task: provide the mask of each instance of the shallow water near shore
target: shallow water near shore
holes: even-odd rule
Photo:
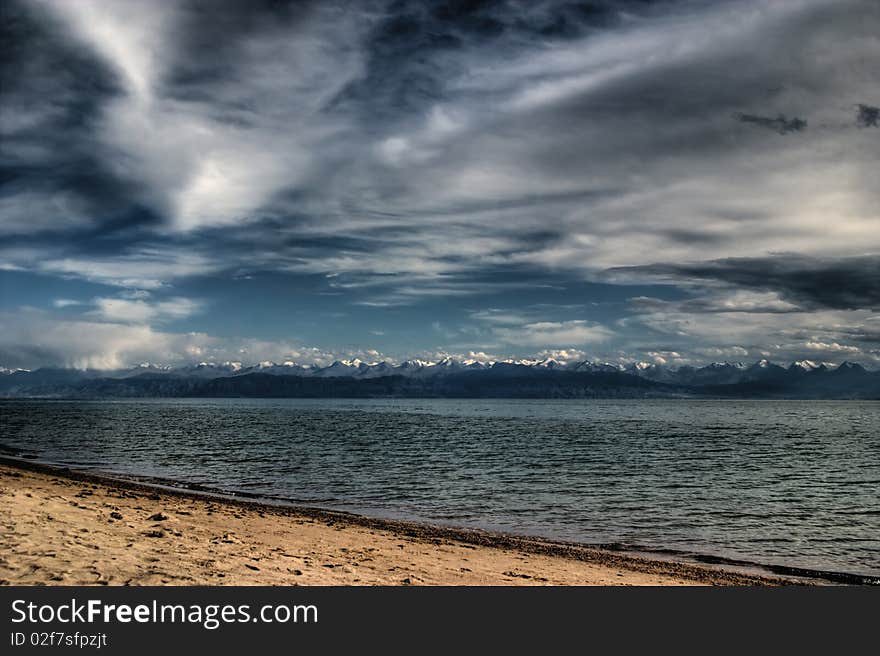
[[[84,469],[163,479],[379,516],[419,520],[589,543],[621,543],[651,550],[669,549],[763,563],[876,575],[880,570],[880,402],[716,401],[656,401],[178,399],[123,401],[0,401],[0,443],[8,450]]]

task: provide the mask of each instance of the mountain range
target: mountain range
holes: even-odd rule
[[[478,397],[527,398],[642,398],[699,397],[841,399],[880,399],[880,371],[870,371],[858,364],[846,362],[836,366],[802,361],[783,366],[764,360],[752,364],[723,362],[700,367],[672,367],[651,363],[618,364],[587,361],[564,363],[553,359],[486,362],[445,358],[438,361],[408,360],[398,364],[343,359],[326,366],[265,362],[249,367],[234,362],[197,364],[175,368],[145,363],[134,368],[111,371],[43,368],[32,371],[0,368],[0,396],[5,397],[265,397]]]

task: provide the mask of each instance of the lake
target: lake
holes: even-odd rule
[[[420,400],[176,399],[172,400],[94,401],[9,400],[0,402],[0,445],[7,450],[84,469],[168,480],[378,516],[505,531],[589,543],[620,543],[648,550],[673,550],[767,563],[875,575],[880,574],[880,402],[719,401],[697,400]]]

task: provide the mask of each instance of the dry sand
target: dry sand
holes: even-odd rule
[[[21,465],[0,464],[0,584],[71,585],[617,585],[772,584],[780,581],[694,565],[659,561],[589,548],[471,531],[464,531],[308,509],[295,509],[161,490],[28,463]]]

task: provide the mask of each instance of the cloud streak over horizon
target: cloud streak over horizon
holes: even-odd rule
[[[481,352],[515,356],[565,350],[598,359],[669,360],[688,364],[728,358],[775,357],[880,362],[880,206],[878,105],[880,101],[880,5],[870,0],[668,0],[389,2],[176,2],[14,1],[3,11],[0,118],[0,366],[123,365],[143,360],[181,362],[193,359],[322,359],[355,354],[396,359],[424,354]]]

